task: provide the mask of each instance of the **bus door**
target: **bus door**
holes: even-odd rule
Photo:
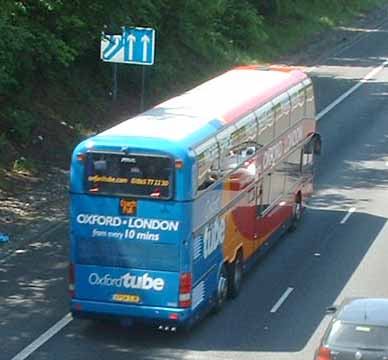
[[[227,212],[227,227],[226,240],[224,246],[225,255],[228,260],[233,260],[237,252],[237,250],[243,246],[243,251],[244,259],[250,256],[255,250],[254,242],[255,240],[255,230],[256,212],[255,199],[256,189],[254,185],[254,178],[251,174],[247,174],[245,169],[240,169],[230,176],[228,180],[229,190],[225,190],[225,193],[232,193],[229,195],[232,199],[232,210]]]
[[[273,169],[269,173],[265,174],[259,182],[256,189],[256,239],[255,244],[256,248],[260,247],[265,242],[273,240],[283,233],[287,224],[287,220],[291,213],[291,209],[289,205],[286,201],[285,193],[285,185],[286,175],[281,171],[281,167],[279,166]]]

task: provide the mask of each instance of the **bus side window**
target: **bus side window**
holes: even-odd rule
[[[298,184],[301,172],[301,162],[302,156],[301,151],[302,150],[298,149],[291,154],[285,160],[284,165],[286,176],[286,192],[292,192],[295,187]]]
[[[203,177],[202,182],[198,184],[198,190],[201,191],[207,188],[219,179],[219,171],[215,169],[209,168],[206,173],[205,177]]]
[[[212,138],[207,141],[194,150],[196,155],[196,161],[197,167],[196,174],[192,174],[198,178],[193,183],[198,185],[194,192],[201,191],[207,188],[211,185],[218,179],[219,175],[219,151],[217,143],[215,138]]]
[[[275,132],[276,136],[279,136],[287,130],[290,126],[290,120],[291,106],[289,97],[287,93],[283,94],[274,100],[275,124]]]
[[[286,168],[284,162],[277,164],[277,166],[272,170],[271,177],[271,181],[270,202],[269,200],[270,206],[274,204],[281,198],[284,193],[286,177]]]
[[[258,217],[262,215],[270,205],[271,183],[271,174],[268,174],[263,177],[262,183],[257,188],[257,205],[256,203],[257,215]]]
[[[300,84],[299,84],[289,91],[291,103],[291,125],[293,125],[303,119],[305,111],[305,92],[302,85]]]
[[[314,97],[313,87],[311,83],[308,83],[305,90],[306,94],[306,99],[305,114],[307,118],[311,118],[314,117],[315,110],[315,106]]]
[[[223,175],[231,172],[238,167],[244,168],[253,161],[250,159],[257,151],[258,147],[255,142],[251,141],[252,142],[246,142],[241,144],[230,150],[228,154],[225,155],[221,160],[221,165],[220,163],[221,168],[220,173]],[[249,159],[249,163],[245,162]]]
[[[258,142],[258,143],[264,146],[270,143],[274,140],[275,136],[275,117],[274,113],[271,108],[261,110],[258,114],[259,129]]]

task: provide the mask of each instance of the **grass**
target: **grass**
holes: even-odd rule
[[[354,19],[363,15],[366,11],[388,4],[388,0],[353,0],[350,6],[341,5],[341,0],[335,5],[328,6],[327,1],[309,1],[302,7],[296,9],[293,15],[276,18],[269,22],[265,22],[264,26],[264,30],[268,36],[268,41],[264,43],[258,55],[259,59],[265,61],[272,61],[277,57],[285,54],[291,50],[299,47],[313,37],[323,32],[337,28],[337,27],[349,25]]]

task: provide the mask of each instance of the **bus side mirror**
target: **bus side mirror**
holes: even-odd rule
[[[321,153],[321,144],[322,146],[321,138],[320,134],[316,133],[311,137],[311,138],[308,143],[304,145],[304,154],[309,154],[320,155]]]
[[[321,135],[319,133],[315,133],[317,134],[314,134],[313,139],[314,144],[313,145],[313,151],[314,155],[320,155],[321,153],[322,144]]]
[[[217,170],[209,170],[208,175],[208,181],[213,182],[217,181],[219,178],[219,174]]]
[[[332,305],[332,306],[327,307],[325,313],[328,315],[333,314],[337,311],[337,307],[336,305]]]

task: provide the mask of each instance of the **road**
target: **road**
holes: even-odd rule
[[[348,296],[388,296],[388,287],[385,279],[388,272],[388,224],[388,68],[381,66],[388,58],[388,21],[379,28],[372,28],[368,31],[359,31],[360,37],[345,47],[334,49],[331,55],[309,70],[315,85],[319,118],[319,129],[324,141],[323,154],[317,166],[315,194],[309,203],[303,222],[297,231],[284,237],[246,277],[241,295],[235,300],[228,303],[221,313],[207,318],[188,334],[175,334],[154,332],[147,329],[129,329],[115,325],[67,319],[68,301],[66,287],[68,243],[66,225],[46,234],[0,263],[0,360],[45,359],[73,360],[78,359],[146,359],[271,359],[276,360],[289,359],[310,360],[329,319],[325,314],[326,307]],[[345,98],[339,98],[350,89]]]

